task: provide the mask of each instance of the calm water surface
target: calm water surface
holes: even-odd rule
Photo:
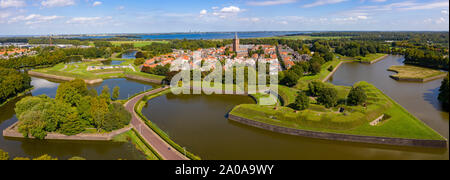
[[[243,125],[227,120],[226,115],[235,105],[246,103],[254,103],[250,98],[241,96],[229,96],[215,95],[211,96],[185,95],[177,96],[168,94],[149,101],[143,112],[150,120],[154,122],[162,129],[176,142],[204,159],[445,159],[449,158],[447,149],[434,149],[401,147],[320,140],[280,134]],[[431,126],[444,136],[448,138],[448,113],[441,111],[435,98],[437,94],[436,90],[440,85],[440,80],[422,84],[397,82],[389,78],[390,72],[386,71],[389,66],[395,64],[401,64],[401,57],[392,56],[385,60],[373,65],[353,64],[344,64],[334,76],[333,83],[341,85],[351,85],[355,82],[363,80],[371,82],[392,97],[411,112]],[[396,86],[385,90],[384,86]]]
[[[0,148],[8,152],[11,157],[34,157],[46,154],[63,159],[67,159],[74,156],[80,156],[89,159],[144,159],[145,157],[135,148],[133,144],[129,143],[100,142],[78,141],[60,141],[38,140],[15,139],[5,138],[0,134]],[[115,85],[120,87],[120,99],[126,99],[128,94],[132,95],[146,89],[152,88],[152,85],[140,82],[123,79],[109,79],[98,85],[89,86],[90,89],[94,88],[100,93],[103,86],[108,84],[112,93],[112,89]],[[32,84],[35,88],[31,93],[35,96],[45,94],[51,97],[55,97],[57,88],[61,82],[32,77]],[[0,109],[0,130],[2,131],[17,121],[14,110],[14,106],[15,102],[11,102]]]

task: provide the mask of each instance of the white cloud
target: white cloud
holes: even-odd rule
[[[208,11],[204,9],[200,11],[200,15],[206,15]]]
[[[449,14],[448,10],[441,10],[441,14],[444,15],[448,15]]]
[[[55,16],[57,15],[51,16],[45,16],[38,14],[31,14],[27,16],[19,16],[12,18],[8,21],[8,23],[25,22],[25,24],[35,24],[40,23],[47,22],[61,18],[63,17],[61,16]]]
[[[101,17],[75,17],[71,19],[65,22],[69,24],[76,23],[83,24],[87,23],[91,23],[102,19]]]
[[[122,10],[126,8],[124,6],[120,6],[116,8],[119,10]]]
[[[269,6],[273,5],[288,4],[297,2],[297,0],[268,0],[264,1],[251,1],[247,3],[248,5],[259,6]]]
[[[95,6],[93,7],[97,6],[102,5],[102,2],[98,1],[95,1],[92,6]]]
[[[442,8],[449,7],[449,1],[442,1],[442,2],[424,3],[414,3],[409,6],[403,7],[399,9],[406,10],[424,10],[429,9]]]
[[[366,16],[357,16],[357,18],[363,20],[368,19],[368,17]]]
[[[75,1],[73,0],[45,0],[41,2],[41,5],[45,7],[59,7],[70,6],[75,5]]]
[[[225,7],[221,9],[221,12],[226,13],[237,13],[241,11],[242,10],[238,7],[234,6],[228,6],[230,7]]]
[[[1,0],[0,3],[0,8],[16,7],[22,7],[26,5],[25,1],[21,0]]]
[[[348,0],[316,0],[315,2],[308,4],[307,4],[302,7],[307,8],[309,8],[319,6],[331,4],[335,4],[347,1]]]

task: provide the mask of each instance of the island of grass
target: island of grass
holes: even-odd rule
[[[360,57],[356,57],[356,59],[360,61],[362,63],[374,64],[375,63],[382,60],[388,56],[387,54],[380,53],[376,53],[374,54],[369,54],[363,57],[362,56]]]
[[[70,81],[76,79],[83,79],[86,83],[91,84],[101,83],[103,79],[120,78],[128,78],[148,82],[160,84],[164,77],[156,75],[144,73],[139,71],[140,67],[133,64],[134,60],[116,59],[124,62],[119,65],[105,65],[101,62],[83,62],[68,64],[62,63],[57,65],[53,67],[41,69],[37,69],[27,72],[31,75],[41,77],[54,79],[66,81]],[[88,68],[93,66],[97,66],[99,67],[103,66],[114,67],[114,68],[94,70],[89,71]]]
[[[229,114],[230,119],[249,125],[277,132],[316,138],[357,142],[411,146],[434,147],[446,147],[447,142],[444,138],[408,112],[401,106],[371,84],[364,82],[358,82],[354,86],[363,88],[367,95],[366,107],[361,105],[355,106],[348,106],[344,103],[332,108],[326,108],[313,101],[307,109],[300,111],[296,111],[288,107],[282,106],[263,106],[255,104],[244,104],[236,106]],[[351,88],[342,86],[336,86],[338,93],[337,98],[342,102],[346,97]],[[376,125],[371,125],[372,121],[381,118],[381,121]],[[344,112],[339,111],[343,108]]]
[[[409,65],[405,65],[403,66],[391,66],[388,70],[388,71],[392,71],[397,73],[399,73],[395,75],[391,75],[390,77],[396,80],[403,81],[425,82],[445,77],[447,73],[441,71],[428,68],[421,67]]]

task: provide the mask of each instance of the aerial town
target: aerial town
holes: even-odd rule
[[[266,45],[240,45],[239,37],[236,34],[233,40],[233,44],[218,48],[199,49],[195,51],[185,50],[174,50],[172,53],[151,58],[144,63],[144,67],[153,68],[159,65],[164,66],[168,64],[174,65],[176,62],[189,63],[189,69],[202,69],[202,71],[207,69],[214,68],[217,62],[221,62],[223,70],[227,70],[232,66],[236,64],[241,64],[254,67],[256,63],[267,63],[272,64],[271,68],[271,72],[276,72],[292,68],[295,64],[295,62],[306,61],[312,58],[308,54],[301,55],[287,46],[279,45],[280,46]],[[278,55],[283,64],[280,65]]]

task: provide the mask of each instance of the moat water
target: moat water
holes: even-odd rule
[[[320,140],[280,134],[244,125],[227,120],[226,115],[235,105],[254,102],[251,98],[244,96],[230,96],[214,95],[210,96],[188,95],[175,96],[170,93],[150,100],[143,110],[144,115],[154,122],[176,142],[203,159],[445,159],[449,158],[447,149],[435,149],[400,147]],[[398,82],[388,77],[392,72],[385,71],[389,66],[402,64],[402,57],[396,56],[389,56],[388,58],[373,65],[355,63],[345,64],[337,71],[330,82],[339,85],[351,85],[355,82],[364,80],[372,83],[416,116],[445,137],[448,138],[449,120],[449,114],[442,111],[437,100],[438,92],[442,79],[424,83],[418,83]],[[130,143],[98,142],[84,142],[11,139],[0,136],[0,148],[8,152],[13,157],[34,157],[46,154],[60,158],[65,159],[75,156],[80,156],[90,159],[144,159],[143,155]],[[88,88],[94,88],[100,93],[103,85],[108,85],[111,91],[116,85],[120,87],[120,99],[125,99],[136,93],[152,87],[150,84],[124,79],[112,79]],[[60,82],[37,78],[33,78],[32,83],[35,87],[32,93],[33,96],[44,94],[54,98]],[[14,111],[14,101],[0,108],[0,131],[17,121]]]
[[[240,96],[227,96],[217,95],[209,96],[179,95],[181,96],[169,94],[150,100],[143,110],[144,115],[159,126],[163,130],[176,142],[190,151],[204,159],[323,159],[449,159],[447,149],[436,149],[401,147],[321,140],[281,134],[247,126],[227,120],[226,115],[235,105],[246,103],[254,103],[251,98]],[[388,58],[373,65],[367,65],[358,63],[344,64],[336,73],[331,82],[338,85],[351,85],[356,82],[364,80],[374,84],[431,127],[448,138],[449,114],[442,111],[436,98],[442,79],[426,83],[403,83],[390,79],[391,72],[385,71],[392,65],[401,65],[404,58],[397,56],[389,56]]]

